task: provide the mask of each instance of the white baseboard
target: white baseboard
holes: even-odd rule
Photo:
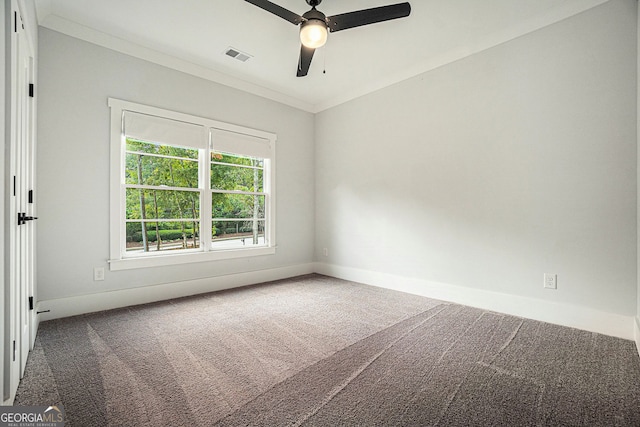
[[[324,275],[470,306],[507,314],[585,330],[636,341],[640,355],[640,319],[633,316],[626,316],[577,306],[459,286],[321,263],[310,263],[292,266],[200,279],[112,291],[40,301],[37,307],[38,311],[51,310],[39,316],[41,321],[159,301],[250,285],[268,281],[283,279],[316,272]]]
[[[314,263],[283,267],[214,277],[133,288],[47,300],[39,301],[38,306],[38,311],[51,310],[40,315],[40,320],[43,321],[140,304],[149,303],[249,285],[314,273]]]
[[[639,357],[640,355],[640,317],[635,317],[634,326],[634,335],[636,347],[638,351]]]
[[[634,339],[634,322],[636,333],[636,342],[640,349],[640,341],[637,334],[640,326],[634,321],[635,317],[599,311],[589,308],[525,297],[417,279],[321,263],[315,263],[315,272],[329,276],[432,298],[516,316],[575,328],[630,340]]]

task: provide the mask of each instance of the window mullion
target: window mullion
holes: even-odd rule
[[[215,189],[211,189],[211,193],[239,195],[250,195],[261,196],[265,196],[268,194],[265,192],[255,192],[239,190],[227,190]]]
[[[160,191],[169,191],[190,192],[198,192],[201,190],[196,188],[184,187],[175,187],[163,185],[159,185],[135,184],[124,184],[125,189],[137,189],[151,191],[155,190]]]
[[[162,222],[181,222],[192,223],[199,219],[189,218],[151,218],[141,219],[126,219],[125,222],[128,223],[138,223],[145,222],[149,223]]]
[[[242,168],[249,169],[253,169],[262,170],[265,168],[262,166],[252,166],[239,164],[211,161],[210,163],[213,165],[229,166]]]
[[[275,190],[274,192],[275,176],[275,158],[265,159],[263,166],[265,177],[263,190],[265,193],[265,211],[264,215],[266,216],[265,231],[265,241],[267,245],[271,246],[275,245],[275,207],[273,203],[275,199],[274,198]]]
[[[126,138],[124,135],[120,135],[119,154],[119,167],[118,171],[119,177],[119,204],[118,208],[119,214],[119,225],[118,230],[120,237],[120,243],[119,245],[120,259],[126,255],[126,177],[125,167],[126,163]]]
[[[169,159],[173,159],[183,161],[189,161],[196,162],[199,160],[194,158],[182,157],[174,156],[143,152],[141,151],[133,151],[127,150],[125,154],[140,155],[151,157]]]
[[[212,225],[212,206],[211,187],[210,144],[207,143],[206,148],[200,151],[199,161],[200,181],[199,187],[202,188],[200,205],[201,233],[200,239],[201,247],[204,252],[209,252],[211,247]]]

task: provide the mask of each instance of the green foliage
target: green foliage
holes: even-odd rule
[[[245,234],[248,233],[252,233],[254,229],[254,225],[252,220],[245,221],[226,221],[214,222],[213,228],[215,231],[213,234],[214,236],[223,237],[230,235],[241,233]],[[257,230],[259,234],[264,233],[264,220],[257,220]]]
[[[253,218],[255,213],[257,218],[264,219],[265,196],[259,195],[230,194],[228,193],[213,193],[212,197],[213,215],[214,218],[235,218],[242,219]],[[253,211],[256,207],[256,212]]]
[[[182,230],[177,230],[159,230],[160,237],[161,241],[167,241],[178,240],[183,239],[183,234]],[[127,241],[132,242],[142,242],[142,231],[137,231],[127,236]],[[155,228],[154,228],[147,231],[147,238],[149,242],[156,242],[157,238]],[[190,239],[194,237],[194,229],[185,229],[185,234],[187,239]]]
[[[224,155],[218,160],[211,164],[211,188],[221,190],[234,190],[256,192],[262,192],[264,183],[263,168],[263,161],[256,159],[246,158]],[[249,167],[238,167],[240,165]]]
[[[199,193],[193,192],[166,190],[142,190],[134,188],[130,188],[126,190],[127,208],[127,219],[142,219],[140,206],[141,192],[144,199],[145,205],[145,214],[144,218],[156,218],[160,219],[167,218],[199,219]]]

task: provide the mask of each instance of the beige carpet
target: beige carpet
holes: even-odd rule
[[[42,323],[15,405],[64,405],[68,426],[250,426],[425,425],[554,425],[640,425],[640,361],[633,342],[334,279],[315,275],[245,288]]]

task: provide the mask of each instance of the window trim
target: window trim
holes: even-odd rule
[[[110,251],[109,267],[111,271],[172,265],[268,255],[276,254],[275,182],[275,152],[276,134],[218,121],[113,98],[107,98],[110,111]],[[202,237],[210,235],[213,217],[208,218],[202,208],[201,202],[201,250],[187,250],[169,254],[165,252],[130,256],[123,252],[123,244],[126,240],[126,227],[124,203],[125,199],[124,172],[126,143],[123,131],[123,117],[124,111],[140,113],[203,126],[203,137],[206,142],[206,149],[200,151],[200,156],[204,156],[211,151],[211,135],[215,129],[263,139],[269,142],[270,157],[265,159],[265,174],[270,179],[265,179],[264,191],[267,195],[265,206],[265,236],[266,246],[252,247],[240,249],[213,249],[209,247],[210,240]],[[212,190],[205,168],[199,172],[199,189],[206,199]],[[210,159],[199,158],[199,162],[210,167]]]

